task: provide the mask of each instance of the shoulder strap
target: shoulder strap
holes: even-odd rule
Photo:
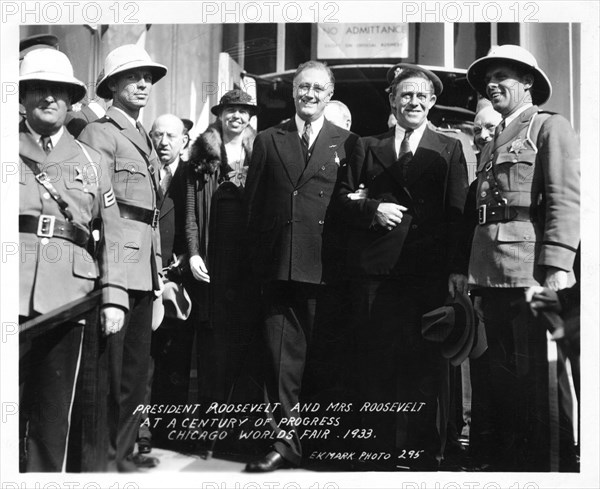
[[[95,180],[98,186],[100,184],[99,179],[98,171],[96,167],[96,165],[91,158],[87,150],[83,144],[80,141],[76,140],[75,141],[81,149],[89,163],[94,172],[96,180]]]
[[[23,155],[20,155],[21,158],[34,174],[36,181],[46,189],[59,206],[61,212],[67,221],[72,221],[73,217],[72,213],[68,208],[68,203],[64,201],[60,194],[48,178],[46,172],[41,172],[36,162]]]

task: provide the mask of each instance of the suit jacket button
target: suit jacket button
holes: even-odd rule
[[[319,194],[320,197],[323,197],[324,193],[324,191],[320,191]]]
[[[50,194],[48,192],[44,192],[43,194],[43,198],[47,200],[51,198]]]
[[[321,169],[322,170],[324,171],[326,167],[324,166],[322,166]]]
[[[298,191],[296,190],[293,192],[293,196],[297,196],[298,195]]]
[[[324,223],[324,221],[322,220],[320,220],[318,221],[319,225],[323,225]]]
[[[49,243],[49,239],[46,237],[45,237],[41,239],[41,244],[43,245],[47,245]]]
[[[412,226],[411,224],[411,229],[417,229],[418,227],[418,225],[417,224],[413,224]]]

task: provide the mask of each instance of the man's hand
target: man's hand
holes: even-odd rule
[[[557,312],[561,312],[562,308],[556,292],[546,287],[536,286],[532,286],[527,289],[525,293],[526,301],[530,304],[530,308],[534,316],[537,316],[538,310],[547,310]]]
[[[190,257],[189,264],[190,262],[190,267],[193,276],[197,281],[201,281],[209,283],[210,279],[207,269],[203,260],[199,255],[195,255]]]
[[[375,219],[376,223],[385,228],[391,230],[399,224],[401,223],[403,216],[403,212],[408,210],[406,207],[392,203],[380,203],[377,208],[375,215]]]
[[[368,196],[368,189],[365,189],[364,184],[360,184],[358,190],[352,193],[348,194],[349,195],[347,197],[351,200],[363,200],[367,198]]]
[[[451,297],[455,297],[456,292],[463,294],[467,292],[468,279],[466,275],[453,273],[449,275],[448,282],[448,290]]]
[[[568,280],[568,276],[567,272],[561,269],[554,267],[547,267],[546,278],[543,286],[555,291],[563,289],[567,287]]]
[[[105,336],[118,333],[124,325],[125,312],[119,307],[108,306],[101,309],[100,316],[100,320],[102,332]]]

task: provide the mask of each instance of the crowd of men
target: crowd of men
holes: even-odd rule
[[[427,116],[444,88],[440,78],[421,66],[399,63],[388,72],[390,108],[396,122],[387,133],[362,138],[351,132],[351,114],[334,97],[335,79],[327,64],[311,60],[298,66],[293,83],[294,117],[256,135],[243,189],[248,272],[260,287],[260,329],[265,361],[263,374],[265,414],[274,436],[269,451],[246,465],[247,472],[268,472],[303,464],[302,413],[296,406],[318,390],[342,386],[331,399],[387,406],[406,401],[419,409],[360,412],[350,426],[378,434],[347,441],[350,447],[393,454],[391,464],[366,464],[365,469],[438,470],[457,435],[451,408],[460,380],[461,366],[470,360],[470,455],[458,465],[493,471],[578,471],[568,376],[564,367],[568,358],[578,394],[578,293],[574,270],[579,245],[579,141],[567,119],[539,109],[551,96],[551,83],[528,50],[504,44],[473,63],[466,74],[470,84],[483,98],[475,120],[478,155],[477,179],[469,186],[462,142],[431,125]],[[105,114],[79,128],[76,140],[65,127],[69,108],[86,96],[85,84],[74,77],[70,59],[57,49],[40,47],[24,55],[20,68],[20,100],[25,112],[19,126],[20,182],[20,321],[23,325],[99,290],[99,317],[77,316],[36,334],[33,327],[21,336],[21,471],[71,471],[90,442],[101,452],[94,470],[129,472],[155,466],[148,434],[140,433],[140,405],[148,404],[152,378],[161,375],[161,362],[152,360],[153,330],[163,323],[165,284],[185,259],[185,178],[181,156],[189,140],[183,120],[169,113],[156,118],[149,136],[139,120],[140,110],[151,102],[154,86],[169,73],[138,45],[123,45],[108,54],[95,93],[111,103]],[[553,333],[561,367],[555,383],[549,381],[547,329]],[[91,389],[105,404],[90,421],[85,396]],[[188,370],[193,323],[178,339]],[[211,270],[200,260],[197,280],[209,283]],[[248,110],[249,102],[242,97],[219,105]],[[98,369],[95,386],[80,380],[90,367]],[[55,261],[46,259],[48,246],[63,250]],[[551,389],[558,389],[556,411],[549,400]],[[95,357],[83,354],[95,338]],[[190,310],[176,310],[178,317],[189,318]],[[85,430],[106,435],[80,437]]]

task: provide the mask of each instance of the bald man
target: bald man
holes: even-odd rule
[[[185,179],[187,165],[180,157],[189,139],[183,121],[173,114],[162,114],[155,120],[149,135],[160,161],[159,182],[161,196],[158,206],[160,210],[159,225],[161,244],[161,254],[164,280],[168,280],[184,259],[185,249]],[[151,398],[168,402],[185,403],[187,399],[187,385],[183,388],[174,384],[171,379],[183,378],[189,375],[189,365],[191,357],[191,345],[193,338],[193,331],[190,324],[183,324],[180,320],[165,317],[160,326],[152,335],[151,359],[145,403],[150,404]],[[151,452],[152,448],[148,417],[146,414],[142,419],[137,441],[139,453],[143,455]]]
[[[349,108],[342,102],[338,100],[332,100],[327,103],[325,108],[324,113],[325,118],[337,126],[346,130],[350,130],[352,123],[352,117]]]

